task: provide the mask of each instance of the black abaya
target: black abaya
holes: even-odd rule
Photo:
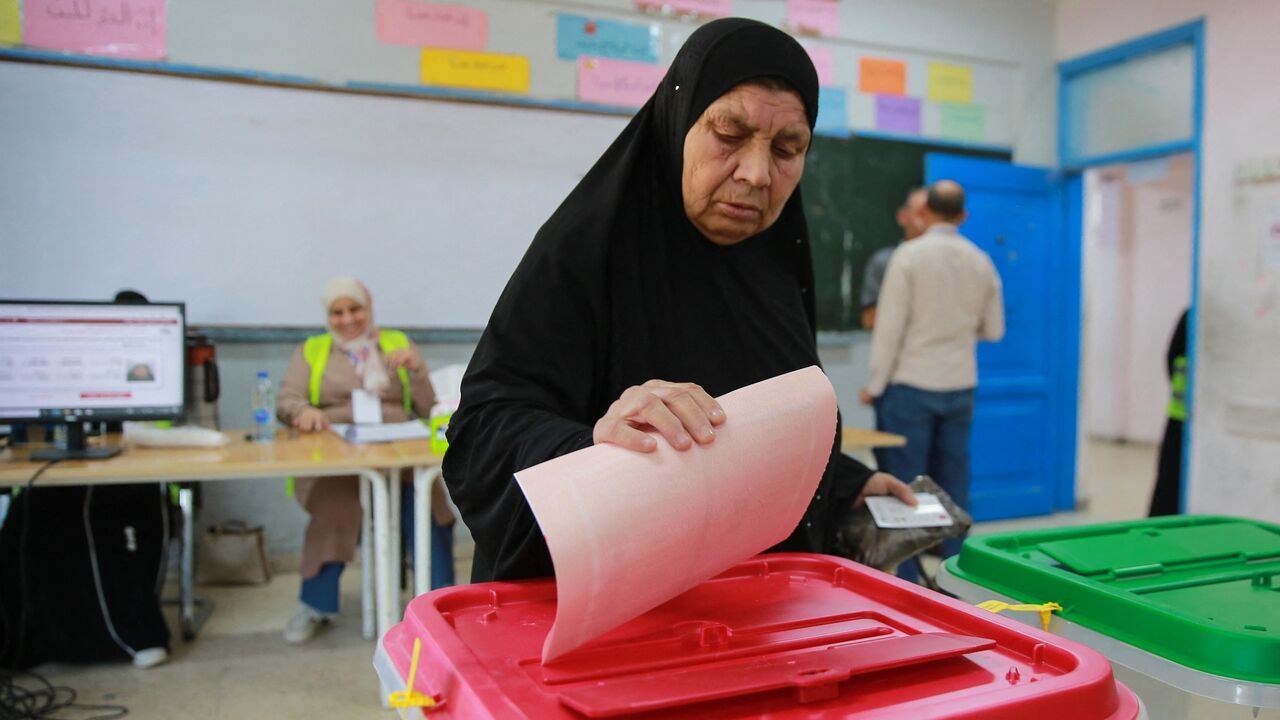
[[[654,379],[697,383],[713,396],[819,362],[815,339],[812,261],[801,196],[797,188],[772,227],[734,246],[715,245],[700,234],[685,215],[680,187],[684,137],[709,104],[737,85],[756,78],[780,78],[800,95],[811,128],[817,116],[818,79],[806,52],[787,34],[752,20],[728,19],[707,23],[690,37],[655,93],[535,237],[500,298],[463,379],[461,406],[451,419],[443,477],[476,541],[473,581],[548,576],[555,574],[541,533],[513,476],[515,472],[592,444],[592,427],[626,388]],[[860,490],[872,471],[839,454],[838,426],[828,467],[801,525],[776,550],[826,551],[836,515]]]

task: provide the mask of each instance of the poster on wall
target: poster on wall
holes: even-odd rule
[[[421,63],[421,84],[490,91],[528,93],[530,85],[530,66],[528,58],[522,56],[428,48],[422,50]]]
[[[917,135],[921,133],[921,99],[888,95],[877,95],[875,109],[875,129],[884,132]]]
[[[839,32],[839,4],[834,0],[787,0],[787,25],[799,33],[830,37],[837,36]]]
[[[22,36],[24,44],[41,48],[91,54],[150,60],[164,59],[167,48],[167,0],[26,0],[22,9]]]
[[[578,63],[577,94],[581,101],[633,108],[644,106],[667,72],[665,67],[650,64],[585,56],[579,56]]]
[[[814,130],[817,134],[840,137],[848,137],[850,132],[847,103],[847,92],[844,88],[824,87],[819,87],[819,112]]]
[[[971,142],[984,142],[986,138],[985,107],[978,105],[951,103],[942,103],[941,108],[941,132],[943,136],[950,139]]]
[[[488,15],[482,10],[465,6],[410,0],[377,0],[375,11],[376,36],[383,44],[479,51],[487,48],[488,32]]]
[[[882,95],[906,95],[906,63],[901,61],[888,59],[869,57],[859,58],[859,91],[863,93]]]
[[[725,17],[731,15],[731,0],[635,0],[635,5],[638,10],[683,15],[691,15],[710,18]]]
[[[636,24],[560,13],[557,17],[557,32],[556,37],[558,57],[565,60],[575,60],[582,56],[588,56],[652,64],[657,63],[661,39],[661,30],[657,24]]]
[[[834,53],[830,48],[812,47],[805,46],[805,49],[814,65],[818,76],[819,84],[823,86],[835,85],[835,66]]]
[[[22,42],[19,0],[0,0],[0,44],[7,44],[16,45]]]
[[[973,96],[973,76],[971,67],[946,63],[930,62],[928,66],[927,97],[929,101],[951,103],[971,103]]]

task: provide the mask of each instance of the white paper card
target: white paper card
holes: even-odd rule
[[[373,424],[382,424],[381,401],[379,396],[361,389],[352,390],[352,404],[353,422],[358,425]]]
[[[360,444],[399,441],[403,440],[430,439],[430,427],[418,420],[413,420],[400,423],[394,423],[371,425],[360,425],[332,423],[330,429],[349,443]]]
[[[935,495],[928,493],[916,493],[918,505],[913,507],[891,496],[874,496],[866,498],[866,502],[876,524],[879,528],[905,528],[944,527],[951,526],[954,521]]]

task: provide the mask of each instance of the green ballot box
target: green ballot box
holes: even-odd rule
[[[1136,521],[979,536],[967,540],[960,554],[945,561],[937,580],[942,588],[973,604],[992,600],[1029,604],[1057,603],[1061,608],[1049,623],[1048,631],[1082,642],[1110,658],[1117,677],[1141,696],[1153,718],[1280,718],[1280,525],[1221,516],[1174,516]],[[1041,618],[1035,613],[1010,613],[1014,617],[1039,627]]]

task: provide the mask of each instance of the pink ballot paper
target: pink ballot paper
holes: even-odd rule
[[[678,452],[660,437],[654,453],[640,453],[609,444],[595,445],[519,472],[515,475],[545,536],[556,571],[557,616],[543,646],[542,661],[547,663],[785,539],[799,523],[826,468],[834,441],[837,407],[833,387],[816,365],[743,388],[717,398],[727,415],[712,444]]]

